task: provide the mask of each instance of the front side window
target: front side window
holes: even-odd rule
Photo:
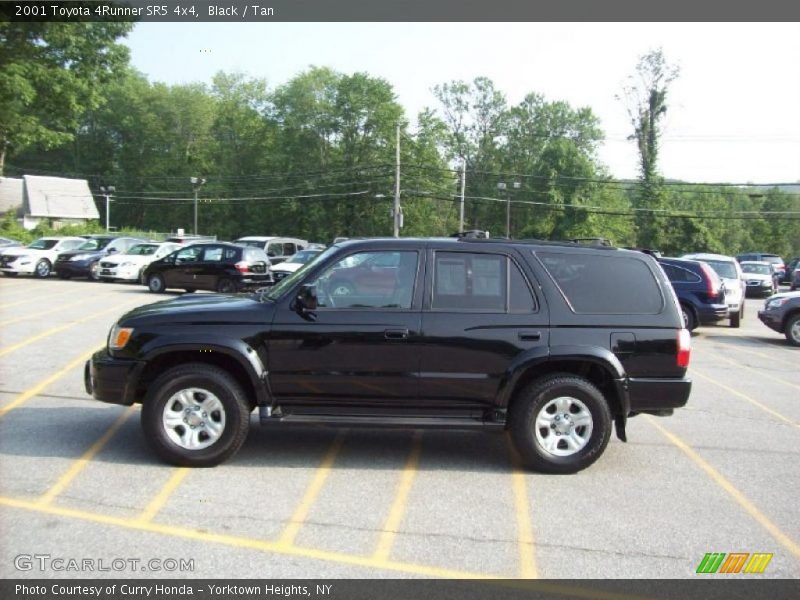
[[[357,253],[340,260],[329,267],[317,278],[309,283],[317,287],[318,304],[319,308],[384,308],[407,309],[411,308],[418,263],[418,253],[414,251],[374,251]]]
[[[188,263],[197,262],[202,251],[203,247],[199,246],[195,246],[193,247],[189,247],[182,250],[177,253],[175,259],[176,264],[181,264]]]

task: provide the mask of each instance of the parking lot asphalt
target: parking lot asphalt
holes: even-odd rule
[[[127,309],[163,299],[136,285],[5,277],[0,286],[0,577],[359,578],[381,577],[638,578],[693,578],[706,552],[773,553],[763,574],[736,577],[800,578],[800,519],[796,518],[800,488],[800,351],[757,321],[756,311],[764,302],[750,298],[740,330],[721,325],[698,328],[694,335],[690,373],[695,383],[688,405],[667,419],[639,415],[628,422],[628,444],[613,438],[604,456],[589,469],[572,476],[550,476],[518,471],[506,436],[466,432],[300,428],[260,428],[254,417],[248,441],[236,458],[214,469],[181,469],[162,464],[149,452],[139,426],[139,409],[97,403],[84,392],[83,362],[104,343],[111,324]],[[69,559],[94,561],[91,570],[70,570]],[[20,556],[49,555],[49,559],[18,560]]]

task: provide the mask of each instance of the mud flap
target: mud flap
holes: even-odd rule
[[[617,415],[615,418],[615,424],[616,434],[619,439],[623,442],[627,442],[625,427],[626,425],[626,417],[623,415]]]

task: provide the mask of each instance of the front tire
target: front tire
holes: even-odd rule
[[[743,312],[743,308],[735,314],[730,317],[730,327],[735,328],[740,328],[741,323],[741,319]]]
[[[800,314],[796,314],[789,318],[786,323],[784,330],[785,337],[789,343],[794,346],[800,346]]]
[[[46,259],[42,259],[36,263],[34,272],[34,276],[38,278],[46,278],[50,276],[51,270],[51,263]]]
[[[89,267],[89,279],[93,281],[100,281],[100,274],[99,276],[100,269],[99,260],[92,263]]]
[[[249,428],[250,404],[241,386],[227,371],[208,364],[193,363],[170,369],[159,376],[151,386],[143,403],[141,423],[149,444],[162,459],[171,464],[190,467],[210,467],[220,464],[235,454],[245,441]]]
[[[164,293],[166,288],[164,279],[161,275],[156,273],[149,276],[147,280],[147,284],[150,292],[155,293]]]
[[[611,416],[609,406],[601,392],[590,382],[580,377],[565,373],[547,375],[526,386],[515,399],[509,412],[509,427],[512,440],[526,467],[543,473],[566,474],[575,473],[590,466],[602,455],[609,441],[611,433]]]

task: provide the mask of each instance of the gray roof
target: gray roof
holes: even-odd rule
[[[24,175],[24,193],[26,214],[35,217],[67,218],[78,219],[99,219],[99,214],[92,195],[86,180]]]
[[[4,214],[11,210],[21,207],[23,203],[23,179],[0,177],[0,214]]]

